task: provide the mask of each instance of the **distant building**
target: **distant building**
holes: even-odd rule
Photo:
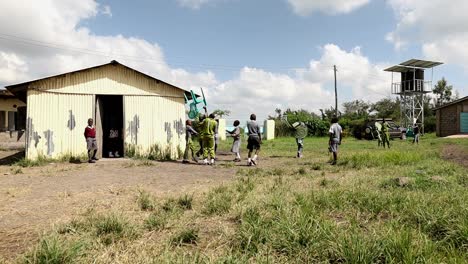
[[[24,126],[26,133],[26,158],[34,159],[41,155],[56,158],[67,155],[77,156],[86,154],[86,144],[83,133],[87,123],[88,118],[94,118],[97,131],[97,139],[100,146],[98,156],[106,156],[109,143],[108,138],[110,128],[119,130],[119,147],[122,153],[129,155],[135,154],[177,158],[185,146],[185,136],[184,127],[186,116],[184,94],[191,100],[191,95],[183,89],[167,83],[128,67],[115,61],[106,64],[6,87],[12,94],[27,104],[27,108]]]
[[[18,99],[12,94],[6,90],[0,90],[0,132],[11,131],[16,131],[17,124],[18,120],[18,109],[20,109],[26,105],[25,103]]]
[[[443,137],[451,135],[460,134],[468,134],[468,96],[462,98],[439,107],[435,109],[436,113],[436,135]]]

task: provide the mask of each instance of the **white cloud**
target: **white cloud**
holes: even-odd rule
[[[236,112],[246,119],[251,112],[259,113],[261,118],[266,118],[268,114],[274,114],[275,107],[297,109],[304,108],[315,112],[322,108],[328,108],[334,104],[333,77],[333,65],[337,64],[338,72],[340,102],[343,102],[343,94],[347,93],[344,89],[351,89],[350,93],[354,98],[373,101],[389,95],[389,85],[391,81],[391,75],[382,71],[389,64],[372,64],[367,57],[362,55],[359,46],[348,52],[333,44],[327,44],[321,48],[322,54],[320,60],[311,60],[308,67],[295,70],[295,74],[290,75],[274,73],[259,69],[244,67],[235,79],[219,84],[211,91],[218,105],[225,108],[236,107]]]
[[[206,87],[210,109],[223,108],[232,110],[232,118],[247,118],[251,112],[255,112],[262,119],[273,113],[275,108],[303,108],[315,111],[320,108],[334,105],[332,64],[338,65],[339,89],[351,89],[351,94],[367,100],[378,98],[385,94],[389,83],[389,76],[381,71],[384,65],[372,64],[361,52],[359,46],[347,52],[332,44],[321,47],[322,55],[319,60],[311,60],[309,66],[296,70],[290,74],[270,72],[264,69],[244,67],[234,79],[225,81],[218,80],[212,71],[191,72],[181,68],[173,68],[166,62],[163,51],[159,45],[140,38],[126,37],[119,35],[109,36],[93,34],[88,28],[80,26],[80,22],[100,14],[98,4],[93,0],[76,1],[72,0],[48,1],[40,4],[32,0],[27,3],[23,1],[1,2],[0,9],[10,16],[0,16],[0,31],[3,36],[0,40],[0,85],[7,85],[105,63],[114,59],[163,80],[187,89]],[[43,10],[40,15],[37,11],[38,7]],[[21,36],[21,40],[10,36]]]
[[[211,2],[218,1],[220,0],[177,0],[177,1],[181,6],[186,7],[193,9],[200,9],[200,7]]]
[[[387,35],[387,39],[393,43],[397,49],[402,48],[410,44],[421,45],[424,56],[429,59],[440,60],[460,64],[468,70],[466,63],[468,56],[468,48],[466,44],[468,40],[468,16],[465,14],[468,9],[468,1],[464,0],[454,0],[450,1],[440,0],[389,0],[389,4],[395,12],[398,20],[395,30]]]
[[[81,21],[98,15],[99,5],[93,0],[61,0],[41,2],[20,0],[3,2],[0,5],[2,12],[9,13],[8,17],[0,15],[0,31],[4,37],[0,41],[0,72],[9,74],[0,74],[0,85],[4,85],[82,68],[108,62],[112,59],[116,59],[123,63],[141,70],[163,80],[188,88],[192,85],[213,85],[215,76],[209,71],[196,73],[191,73],[181,69],[173,69],[165,61],[162,49],[155,43],[150,43],[143,39],[130,37],[129,38],[119,35],[113,36],[93,35],[89,29],[79,25]],[[20,39],[12,36],[20,36]],[[41,9],[41,13],[36,12]]]
[[[349,13],[369,3],[371,0],[287,0],[292,7],[295,13],[302,16],[306,16],[316,12],[320,12],[328,14],[342,14]]]

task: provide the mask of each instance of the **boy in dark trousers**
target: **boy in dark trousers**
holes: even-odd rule
[[[99,159],[96,158],[97,149],[98,150],[96,138],[96,130],[94,126],[93,125],[93,119],[89,117],[88,121],[88,125],[85,129],[84,134],[85,139],[86,139],[88,154],[88,162],[91,163],[96,163],[94,162]]]
[[[203,133],[202,139],[203,149],[204,164],[206,165],[211,164],[209,165],[214,165],[216,156],[215,153],[214,146],[215,148],[215,131],[217,124],[215,120],[211,118],[211,114],[210,117],[205,118],[201,124],[200,123],[201,130],[199,131]],[[205,111],[206,113],[206,107],[204,107]]]
[[[186,150],[185,148],[183,163],[190,163],[189,159],[189,155],[190,153],[192,158],[195,162],[199,161],[195,158],[194,152],[194,148],[192,140],[192,136],[199,134],[192,128],[192,124],[191,120],[186,120]]]
[[[236,154],[236,159],[235,157],[234,162],[240,162],[241,160],[240,152],[241,140],[241,131],[239,127],[240,122],[239,120],[235,120],[233,124],[235,128],[231,131],[226,130],[227,133],[229,133],[229,135],[233,137],[233,142],[232,146],[231,151],[232,152]]]
[[[249,151],[248,154],[248,160],[247,165],[250,166],[256,166],[257,164],[257,160],[260,149],[260,146],[262,142],[261,133],[260,128],[256,121],[256,115],[251,113],[250,120],[247,124],[248,136],[248,143],[247,147]],[[252,159],[252,153],[255,149],[255,154]]]
[[[413,132],[414,136],[413,141],[412,143],[415,144],[413,143],[419,144],[420,133],[420,129],[417,123],[415,123],[413,127]]]

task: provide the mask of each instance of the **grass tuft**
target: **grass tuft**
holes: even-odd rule
[[[141,190],[140,189],[139,194],[137,201],[139,206],[141,210],[148,211],[153,210],[155,206],[154,207],[154,202],[149,193],[143,190]]]
[[[24,263],[33,264],[61,264],[74,263],[78,262],[79,258],[83,256],[84,244],[76,242],[74,243],[65,241],[56,236],[48,236],[42,238],[36,246],[28,253],[24,256],[23,261]]]
[[[199,237],[198,233],[199,233],[198,229],[191,228],[187,228],[187,229],[182,230],[172,236],[170,241],[172,245],[179,246],[186,244],[196,244]]]

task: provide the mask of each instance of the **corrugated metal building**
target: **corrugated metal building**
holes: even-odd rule
[[[108,130],[113,129],[121,130],[119,144],[120,150],[128,155],[150,155],[156,158],[162,158],[166,157],[177,158],[185,146],[184,127],[186,117],[185,110],[184,92],[190,99],[190,93],[180,88],[164,82],[121,64],[114,60],[107,64],[37,80],[5,87],[27,104],[26,135],[26,158],[34,159],[42,155],[54,158],[71,155],[77,156],[86,154],[86,146],[84,136],[84,130],[90,117],[94,118],[97,131],[97,138],[100,149],[99,156],[106,156],[108,145]]]
[[[449,103],[439,107],[435,109],[436,113],[436,135],[444,137],[457,134],[468,134],[468,96],[462,98]]]

